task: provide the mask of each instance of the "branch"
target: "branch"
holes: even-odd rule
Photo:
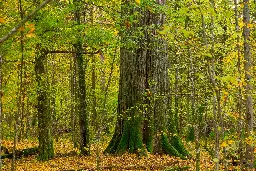
[[[56,50],[52,51],[47,51],[47,53],[52,53],[50,54],[59,53],[66,53],[73,54],[78,52],[74,51],[67,51],[59,50]],[[93,52],[85,52],[87,51],[80,52],[78,53],[85,54],[96,54],[100,52],[100,50]]]
[[[15,27],[7,34],[0,39],[0,44],[2,43],[15,33],[17,32],[19,28],[23,25],[31,18],[41,9],[47,5],[51,0],[46,0],[42,3],[32,12],[21,21],[19,22],[21,23],[17,23],[19,24]]]

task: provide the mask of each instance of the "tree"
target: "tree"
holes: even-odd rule
[[[90,151],[89,150],[89,134],[87,114],[86,107],[86,96],[85,77],[85,72],[83,56],[82,51],[83,51],[82,44],[82,38],[78,35],[82,32],[79,29],[79,33],[77,36],[77,41],[75,45],[75,52],[76,50],[75,56],[76,54],[75,59],[77,63],[78,69],[78,93],[79,91],[78,100],[78,107],[80,126],[80,149],[82,154],[89,155]],[[75,9],[75,19],[78,26],[81,24],[80,17],[81,7],[82,5],[80,0],[76,0],[74,1]]]
[[[2,91],[3,93],[2,86],[2,57],[0,53],[0,171],[2,168],[2,161],[1,157],[2,153]]]
[[[188,153],[182,144],[178,136],[174,134],[176,130],[172,129],[171,143],[169,140],[169,132],[167,132],[168,99],[169,87],[168,65],[167,44],[163,38],[164,35],[159,35],[156,29],[161,29],[164,23],[164,15],[159,11],[153,13],[147,8],[148,2],[133,4],[135,3],[123,0],[121,10],[122,23],[121,38],[122,46],[120,50],[120,77],[119,84],[118,107],[117,109],[118,115],[115,131],[113,137],[108,146],[105,152],[110,153],[115,153],[119,154],[128,151],[131,153],[145,154],[146,148],[149,152],[163,154],[163,153],[183,157],[188,155]],[[164,1],[151,2],[159,8],[165,5]],[[133,19],[129,16],[135,14]]]
[[[49,106],[48,105],[47,84],[45,63],[46,61],[46,54],[47,56],[46,50],[40,48],[40,45],[38,45],[37,50],[37,55],[35,59],[35,69],[37,85],[37,100],[38,124],[39,138],[38,136],[39,144],[39,159],[42,160],[47,160],[53,157],[54,155],[53,141],[51,129],[52,123],[52,117],[50,114]]]
[[[246,83],[245,88],[246,108],[246,117],[247,125],[246,130],[247,138],[249,138],[252,136],[253,128],[253,120],[254,115],[253,110],[252,91],[252,86],[251,82],[252,78],[251,71],[252,73],[252,62],[251,55],[250,36],[250,26],[249,28],[250,21],[250,17],[249,0],[244,0],[243,3],[244,3],[243,14],[243,19],[244,25],[243,29],[244,45],[244,56],[245,64],[244,62],[245,77]],[[246,149],[246,160],[247,166],[245,167],[252,168],[253,168],[253,161],[254,159],[253,148],[252,144],[248,143],[247,142]]]
[[[239,133],[239,139],[240,139],[239,143],[239,147],[238,152],[239,152],[240,166],[242,170],[243,168],[244,157],[243,150],[243,129],[242,131],[243,126],[242,113],[243,108],[242,101],[242,87],[240,86],[238,86],[237,108],[239,116],[239,118],[237,124],[237,129]],[[240,41],[240,37],[241,36],[237,35],[237,68],[239,81],[242,82],[242,76],[241,78],[242,73],[241,68],[241,49],[239,44],[238,44]],[[238,0],[234,0],[235,8],[234,10],[235,14],[235,24],[236,32],[239,33],[239,23],[238,6]]]

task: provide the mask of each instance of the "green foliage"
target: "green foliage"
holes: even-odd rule
[[[210,1],[199,2],[190,0],[172,1],[167,1],[165,6],[159,5],[153,0],[135,0],[122,4],[120,0],[91,0],[81,1],[76,5],[73,0],[60,0],[52,2],[34,16],[11,37],[0,45],[0,54],[2,58],[1,69],[1,77],[2,87],[1,94],[2,110],[1,137],[8,139],[14,139],[14,124],[18,123],[18,139],[33,138],[38,136],[37,90],[45,90],[47,95],[47,104],[53,120],[53,132],[58,132],[59,129],[72,128],[73,137],[79,137],[78,96],[77,74],[79,70],[74,61],[74,48],[77,41],[81,42],[81,55],[84,62],[82,68],[85,68],[85,78],[86,98],[86,110],[85,114],[89,116],[88,124],[91,132],[90,139],[107,141],[105,140],[114,133],[113,137],[105,152],[109,153],[122,154],[127,151],[144,155],[146,151],[154,152],[154,123],[150,120],[150,129],[144,144],[141,132],[144,118],[132,118],[124,121],[121,134],[114,132],[117,114],[119,81],[121,58],[119,49],[123,47],[132,51],[131,60],[134,55],[150,51],[155,54],[163,50],[159,47],[155,52],[151,47],[156,47],[158,41],[149,41],[161,39],[168,45],[164,53],[168,54],[169,60],[168,68],[163,69],[169,74],[170,81],[164,85],[159,86],[161,90],[167,88],[170,94],[163,92],[165,98],[164,105],[168,105],[169,113],[164,113],[162,122],[167,122],[167,129],[173,136],[161,135],[162,146],[165,153],[183,158],[190,155],[183,145],[181,137],[184,130],[188,130],[186,137],[187,141],[195,141],[194,126],[198,124],[200,131],[204,129],[202,124],[214,119],[214,113],[213,98],[219,93],[218,101],[220,105],[221,113],[217,115],[218,131],[225,130],[224,136],[220,136],[222,145],[226,148],[227,154],[238,156],[238,146],[233,145],[239,142],[245,143],[247,121],[243,113],[245,107],[243,101],[247,95],[246,89],[247,83],[246,74],[255,72],[255,67],[251,67],[252,72],[245,72],[244,45],[243,33],[244,23],[240,16],[245,3],[239,3],[237,11],[239,15],[237,22],[234,16],[234,1],[215,1],[215,8],[212,7]],[[6,0],[0,2],[0,37],[5,35],[23,18],[37,7],[38,3],[34,1],[20,1]],[[45,87],[38,85],[36,81],[35,66],[35,57],[40,53],[40,49],[47,51],[47,58],[44,62],[46,73],[42,77]],[[53,157],[53,145],[51,141],[49,146],[38,159],[47,160]],[[255,25],[252,20],[247,26],[251,31],[249,43],[254,46],[256,33]],[[147,60],[137,64],[142,65],[140,73],[144,73],[147,67],[152,67],[149,77],[158,69],[147,65]],[[160,13],[165,24],[152,24],[150,20]],[[209,77],[211,73],[209,68],[214,62],[215,82],[215,89]],[[74,10],[80,10],[81,21],[75,21]],[[152,90],[152,100],[150,106],[158,105],[153,101],[159,98]],[[211,143],[216,137],[213,128],[208,139]],[[95,89],[92,88],[92,78],[93,68],[95,73]],[[255,11],[256,3],[249,3],[250,11]],[[151,87],[157,87],[157,81],[149,81]],[[255,57],[256,51],[252,46],[250,55]],[[96,119],[99,125],[96,129],[92,124]],[[235,143],[231,145],[225,142],[232,139]],[[255,78],[249,82],[255,87]],[[210,153],[214,154],[214,148],[210,146]],[[75,91],[71,94],[71,88],[74,84]],[[146,15],[151,16],[149,20],[144,19]],[[23,12],[18,9],[19,5],[23,7]],[[241,120],[242,126],[238,126],[237,122]],[[97,114],[95,118],[93,112],[94,108]],[[62,53],[52,53],[57,50]],[[242,118],[238,115],[242,111]],[[14,118],[18,112],[18,119]],[[193,101],[196,106],[191,106]],[[213,19],[215,25],[211,25]],[[224,128],[220,127],[223,122]],[[205,27],[203,28],[203,18]],[[96,102],[94,107],[94,97]],[[252,95],[253,100],[256,96]]]
[[[188,128],[187,137],[186,135],[186,140],[187,142],[192,141],[196,140],[195,139],[195,135],[194,128],[195,127],[191,126]]]

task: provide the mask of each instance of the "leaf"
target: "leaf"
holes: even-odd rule
[[[220,162],[219,161],[219,159],[217,158],[215,158],[212,160],[216,163]]]
[[[222,141],[221,147],[225,148],[226,147],[228,146],[227,142],[225,140],[223,143]]]
[[[126,20],[125,21],[125,25],[128,30],[131,26],[130,22]]]
[[[34,28],[35,26],[35,24],[31,23],[30,25],[29,23],[27,27],[30,28]]]
[[[249,145],[253,145],[254,144],[254,140],[252,136],[248,136],[245,141],[247,141],[245,142]]]
[[[221,131],[223,129],[219,126],[217,127],[218,131]]]
[[[228,140],[228,144],[230,145],[234,143],[234,141],[232,140]]]
[[[18,29],[20,31],[24,31],[25,29],[25,27],[23,26]]]
[[[194,32],[193,31],[189,31],[184,29],[185,30],[182,30],[183,33],[186,38],[191,37],[189,36],[194,36]]]
[[[163,30],[159,31],[157,32],[162,35],[167,33],[170,29],[170,27],[165,25],[163,28]]]
[[[139,6],[140,4],[140,0],[135,0],[135,1]]]
[[[29,38],[36,37],[34,33],[30,33],[25,36]]]
[[[115,30],[114,33],[115,36],[117,36],[119,32],[117,31],[119,30]]]
[[[211,57],[212,59],[212,54],[210,53],[205,53],[205,55],[204,53],[205,57],[210,59]]]
[[[249,23],[247,25],[248,28],[252,28],[253,26],[253,24]]]
[[[34,32],[35,28],[34,27],[30,29],[28,33],[29,34],[33,32]]]
[[[5,23],[6,21],[4,18],[0,17],[0,23]]]

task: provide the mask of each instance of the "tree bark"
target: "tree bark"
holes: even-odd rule
[[[3,78],[2,71],[2,57],[0,53],[0,171],[2,168],[2,160],[1,156],[2,152],[2,147],[1,149],[2,145],[2,98],[3,94],[2,85],[2,76]]]
[[[38,47],[37,51],[38,50],[35,61],[35,68],[37,84],[37,102],[38,120],[38,124],[39,138],[38,136],[39,144],[39,159],[42,160],[48,160],[54,156],[53,140],[52,135],[52,118],[48,104],[47,92],[48,88],[47,84],[45,64],[46,56],[46,52]]]
[[[79,118],[80,124],[79,122],[80,128],[80,148],[81,154],[88,155],[90,154],[89,145],[89,135],[88,122],[88,118],[86,108],[86,96],[85,77],[85,72],[83,56],[81,52],[83,52],[81,36],[80,38],[78,33],[77,41],[75,45],[75,51],[76,51],[75,55],[75,59],[77,63],[78,67],[78,106]],[[74,1],[75,7],[75,19],[78,25],[82,24],[81,23],[81,13],[80,15],[81,5],[82,5],[80,0],[76,0]]]
[[[119,84],[118,107],[117,111],[118,115],[115,132],[105,152],[121,154],[127,151],[131,153],[136,153],[144,156],[146,148],[150,152],[161,154],[164,153],[181,157],[188,155],[178,136],[172,135],[171,142],[169,139],[169,135],[166,131],[167,104],[168,104],[167,99],[169,91],[168,61],[167,50],[167,44],[157,33],[156,28],[160,28],[163,24],[164,20],[164,15],[160,13],[154,14],[142,7],[132,7],[132,2],[123,0],[121,14],[123,23],[123,31],[121,33],[122,46],[120,56],[120,77]],[[137,23],[131,23],[128,17],[137,11],[141,15],[136,17]],[[155,1],[159,5],[164,5],[165,1]],[[143,31],[139,29],[144,28]],[[142,34],[137,35],[138,32]]]
[[[20,33],[21,34],[20,38],[21,52],[21,56],[19,69],[19,83],[20,81],[18,96],[18,114],[20,117],[21,122],[20,123],[21,130],[20,130],[18,139],[19,141],[24,133],[24,123],[22,122],[24,119],[24,95],[25,97],[24,90],[23,77],[24,59],[24,31],[21,30]],[[19,0],[19,9],[21,20],[24,18],[24,11],[23,9],[21,0]]]
[[[252,61],[251,54],[250,35],[250,29],[248,25],[249,23],[250,25],[250,17],[249,0],[244,0],[243,3],[244,3],[243,14],[243,19],[244,25],[243,29],[244,45],[244,58],[245,62],[244,63],[245,77],[246,83],[245,88],[246,108],[246,116],[247,126],[246,133],[246,137],[249,138],[252,136],[253,130],[253,120],[254,115],[253,110],[252,89],[252,82],[251,84],[252,77],[251,72],[252,74]],[[254,160],[253,148],[252,144],[248,143],[246,145],[246,157],[245,155],[246,161],[246,167],[250,169],[252,169]]]
[[[238,88],[238,97],[237,106],[238,116],[237,127],[237,131],[239,134],[239,146],[238,153],[240,161],[240,169],[243,170],[244,166],[243,161],[244,163],[244,152],[243,145],[244,147],[243,140],[243,131],[242,133],[243,127],[243,118],[242,120],[243,113],[242,115],[243,108],[242,91],[242,87],[240,86],[242,82],[242,78],[241,61],[241,51],[239,43],[240,42],[240,38],[241,37],[237,36],[237,65],[239,85]],[[238,19],[239,21],[238,8],[238,0],[234,0],[235,8],[234,10],[235,14],[235,28],[237,33],[240,31],[239,26]]]

